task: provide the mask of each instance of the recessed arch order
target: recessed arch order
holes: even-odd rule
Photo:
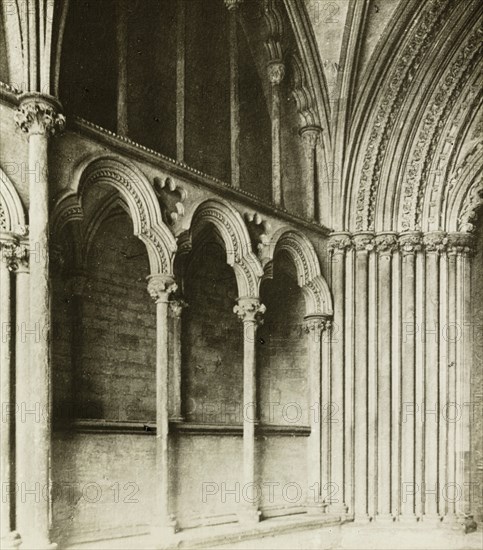
[[[174,236],[163,222],[159,203],[153,188],[144,174],[132,164],[114,157],[100,157],[82,165],[75,176],[74,190],[63,196],[56,205],[53,216],[53,233],[58,235],[64,225],[74,219],[82,218],[83,213],[82,208],[83,198],[88,188],[92,186],[104,184],[112,187],[118,191],[129,210],[133,225],[133,232],[146,246],[150,264],[151,274],[172,274],[174,256],[176,249],[176,242]]]
[[[281,251],[287,252],[294,263],[297,274],[297,281],[303,292],[306,304],[306,315],[317,315],[332,316],[333,312],[332,299],[330,291],[326,281],[321,274],[319,261],[312,244],[306,236],[298,232],[288,228],[280,228],[273,236],[270,242],[268,254],[272,262],[276,254]]]

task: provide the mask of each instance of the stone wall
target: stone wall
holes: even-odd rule
[[[243,382],[243,355],[242,326],[233,310],[238,294],[236,281],[232,268],[226,264],[225,254],[220,241],[210,235],[194,253],[188,264],[184,284],[184,296],[189,305],[183,314],[182,345],[183,392],[184,412],[186,421],[209,423],[242,423],[239,411],[235,418],[224,412],[241,410]]]
[[[261,290],[261,300],[267,308],[264,318],[264,323],[258,333],[258,354],[261,420],[265,424],[304,426],[310,425],[308,413],[308,389],[307,385],[308,359],[306,341],[307,337],[303,329],[303,321],[305,313],[305,304],[304,299],[295,279],[282,270],[279,274],[276,269],[274,279],[265,281]]]
[[[69,275],[70,265],[66,265],[64,275],[53,277],[53,402],[56,425],[53,444],[53,489],[54,493],[53,524],[60,541],[72,536],[88,537],[93,533],[105,532],[111,529],[136,529],[149,524],[154,496],[154,438],[144,435],[110,433],[106,426],[100,428],[104,433],[82,433],[87,427],[74,428],[68,424],[68,420],[155,421],[155,307],[146,290],[146,276],[150,273],[145,246],[133,235],[132,222],[122,210],[118,210],[100,226],[91,246],[84,283],[76,288],[84,292],[76,294],[73,280]]]
[[[148,257],[144,246],[132,233],[132,225],[127,215],[122,215],[104,223],[100,228],[89,255],[86,286],[84,290],[82,330],[83,334],[82,359],[82,369],[78,376],[78,397],[82,405],[79,410],[80,418],[99,418],[113,420],[153,420],[155,416],[155,330],[156,324],[154,304],[146,290],[146,278],[149,274]]]
[[[472,275],[472,295],[473,317],[472,321],[473,331],[473,371],[471,383],[472,392],[471,398],[474,414],[471,420],[472,443],[471,441],[472,459],[470,479],[474,486],[473,497],[475,501],[473,507],[475,518],[479,522],[483,521],[483,393],[483,224],[480,224],[480,229],[477,239],[477,253],[474,259]]]
[[[152,481],[154,476],[155,460],[154,438],[146,435],[95,434],[86,433],[82,434],[58,434],[54,437],[52,462],[53,468],[53,523],[56,534],[56,539],[60,544],[63,540],[73,537],[87,538],[114,530],[119,533],[135,529],[146,529],[151,519],[151,514],[154,509],[154,485]]]

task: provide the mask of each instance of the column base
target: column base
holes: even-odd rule
[[[156,540],[156,542],[163,541],[172,537],[177,533],[178,529],[177,521],[173,518],[162,525],[155,525],[151,526],[150,534],[152,539]]]
[[[448,529],[461,532],[467,534],[471,533],[477,530],[477,523],[474,519],[472,515],[458,516],[460,515],[447,515],[442,518],[441,522],[441,526]]]
[[[57,550],[57,544],[51,542],[47,540],[40,540],[36,539],[31,541],[27,540],[26,541],[22,540],[19,546],[16,547],[22,550]]]
[[[313,502],[306,505],[307,514],[312,516],[319,515],[326,515],[327,513],[327,509],[328,505],[327,504],[322,502],[320,503],[313,503]]]
[[[260,522],[261,516],[261,510],[255,509],[249,509],[241,511],[237,513],[238,520],[240,524],[256,524]]]
[[[406,515],[402,515],[398,516],[396,521],[399,523],[408,524],[415,524],[419,522],[419,518],[414,514],[410,514]]]
[[[435,514],[429,514],[427,515],[423,515],[421,518],[421,522],[427,525],[435,527],[439,527],[441,523],[441,518],[439,515]]]
[[[394,523],[396,519],[393,515],[389,514],[379,514],[374,517],[374,521],[376,524],[389,525]]]
[[[19,547],[22,541],[19,533],[15,531],[12,531],[0,539],[0,549],[5,550],[17,550]]]
[[[359,514],[354,516],[354,518],[353,523],[357,525],[368,525],[372,520],[372,518],[367,514]]]
[[[345,516],[348,512],[348,508],[345,504],[341,503],[333,503],[328,505],[327,509],[327,513],[333,515],[341,516]]]

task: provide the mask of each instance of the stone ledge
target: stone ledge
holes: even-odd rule
[[[143,435],[156,435],[156,425],[154,421],[121,421],[98,419],[79,419],[63,429],[59,427],[58,432],[72,430],[78,433],[132,434]],[[212,435],[230,435],[243,436],[243,426],[235,424],[207,424],[201,423],[172,421],[169,428],[175,433],[181,434]],[[309,426],[273,425],[256,425],[257,434],[264,435],[302,437],[306,437],[310,435],[311,430]]]

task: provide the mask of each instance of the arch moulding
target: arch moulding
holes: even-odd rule
[[[248,297],[253,298],[259,298],[259,287],[263,271],[261,264],[252,250],[251,242],[248,230],[240,214],[233,206],[210,199],[199,205],[192,217],[189,234],[192,241],[209,224],[214,226],[224,242],[228,264],[234,269],[240,298]]]
[[[12,236],[23,236],[27,233],[24,209],[16,189],[4,171],[0,167],[0,230],[2,234],[6,233]]]
[[[173,235],[163,222],[159,203],[155,193],[148,180],[140,170],[132,164],[114,157],[101,157],[80,165],[74,179],[74,189],[61,197],[57,203],[52,218],[53,232],[58,235],[64,226],[71,221],[83,219],[83,198],[90,187],[104,184],[114,188],[120,195],[128,207],[133,226],[133,232],[146,246],[149,258],[151,274],[172,274],[174,256],[176,249],[176,242]]]
[[[333,312],[332,299],[330,291],[326,281],[321,275],[320,264],[312,244],[306,236],[298,232],[288,228],[280,228],[273,236],[270,242],[268,250],[268,255],[270,262],[273,262],[275,255],[279,252],[284,251],[288,253],[295,265],[297,276],[297,283],[304,293],[306,304],[306,315],[317,315],[332,316]]]

